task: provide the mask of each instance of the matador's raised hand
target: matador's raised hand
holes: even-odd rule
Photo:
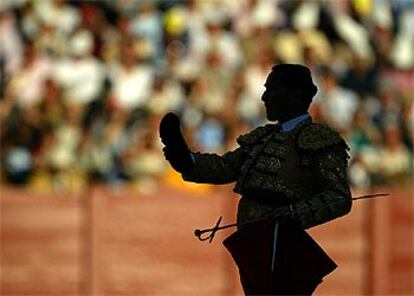
[[[192,157],[191,152],[188,147],[185,141],[181,132],[180,123],[180,119],[176,114],[172,113],[167,113],[161,120],[159,129],[160,137],[162,142],[165,146],[163,150],[165,157],[170,163],[173,168],[177,171],[181,173],[188,173],[192,171],[194,166],[194,161]]]

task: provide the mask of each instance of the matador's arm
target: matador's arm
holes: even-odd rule
[[[194,170],[190,173],[183,174],[184,180],[200,183],[223,184],[234,182],[241,178],[241,168],[251,153],[251,149],[250,144],[252,144],[263,139],[267,135],[275,129],[274,125],[269,125],[257,128],[248,133],[238,137],[237,142],[240,146],[235,150],[228,152],[221,156],[214,154],[209,154],[193,153],[194,159]]]
[[[221,156],[216,154],[200,153],[193,153],[194,159],[194,169],[189,173],[182,174],[184,180],[199,183],[221,184],[225,184],[237,181],[240,175],[240,168],[244,162],[246,157],[242,147],[240,147],[232,151],[228,152]]]
[[[163,150],[165,156],[175,170],[182,174],[184,180],[199,183],[224,184],[236,181],[239,176],[240,169],[246,157],[244,152],[245,148],[240,147],[221,156],[213,154],[192,153],[189,149],[181,132],[179,117],[173,113],[167,113],[162,119],[160,123],[160,137],[165,146]]]

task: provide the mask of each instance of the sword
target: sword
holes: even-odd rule
[[[213,240],[215,235],[218,231],[233,227],[241,227],[245,225],[267,220],[268,217],[263,218],[263,217],[256,219],[250,220],[240,223],[236,223],[224,225],[221,226],[220,224],[222,220],[222,216],[220,216],[216,223],[214,227],[206,229],[196,229],[193,234],[201,241],[209,240],[210,244]],[[376,194],[372,194],[364,195],[352,198],[352,201],[364,199],[368,199],[386,196],[390,195],[387,193],[380,193]],[[295,213],[300,213],[303,211],[298,210],[294,211],[290,211],[276,216],[273,218],[279,218],[288,215],[297,214]],[[342,199],[339,203],[344,202]],[[208,234],[207,236],[203,236],[204,234]]]

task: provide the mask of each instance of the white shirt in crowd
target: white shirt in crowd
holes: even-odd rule
[[[154,74],[151,67],[143,65],[137,65],[129,69],[119,66],[114,68],[110,74],[110,78],[112,85],[112,96],[115,103],[121,108],[128,109],[136,108],[145,104],[151,95],[154,81]]]
[[[32,106],[40,102],[44,95],[44,88],[43,90],[44,82],[51,76],[52,70],[52,66],[51,62],[47,57],[38,55],[32,63],[26,67],[19,70],[12,79],[10,84],[11,88],[11,93],[19,105],[24,108]]]
[[[338,129],[343,130],[348,130],[352,123],[355,112],[359,104],[359,101],[356,95],[351,91],[340,87],[336,87],[330,91],[325,93],[321,98],[319,102],[321,103],[321,110],[325,119],[327,119],[329,124]]]
[[[104,66],[95,58],[91,56],[87,56],[79,59],[73,58],[67,59],[60,61],[56,64],[56,74],[55,78],[65,91],[65,100],[69,101],[69,102],[82,105],[90,102],[97,98],[102,88],[103,81],[105,77],[105,73]]]

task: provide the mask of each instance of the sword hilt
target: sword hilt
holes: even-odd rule
[[[222,216],[220,216],[215,225],[213,228],[201,230],[200,229],[196,229],[194,232],[194,235],[201,241],[209,240],[209,243],[211,243],[214,238],[216,232],[221,229],[220,225],[222,218]],[[212,232],[206,237],[202,237],[203,234],[207,232]]]

